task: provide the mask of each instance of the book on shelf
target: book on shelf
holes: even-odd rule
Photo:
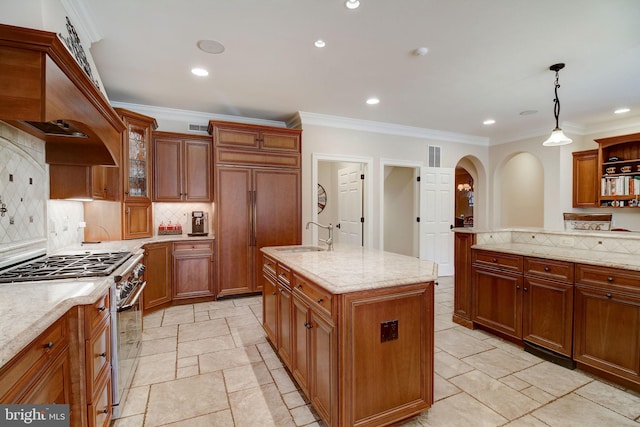
[[[627,176],[607,177],[602,177],[601,184],[601,196],[621,196],[640,195],[640,175],[634,176]]]

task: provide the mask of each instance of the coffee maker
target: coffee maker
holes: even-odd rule
[[[207,220],[208,214],[202,211],[192,211],[192,232],[187,234],[190,236],[207,236],[208,234]]]

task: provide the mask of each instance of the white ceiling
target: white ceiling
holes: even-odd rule
[[[549,133],[555,125],[553,114],[553,86],[555,75],[548,67],[560,61],[567,65],[560,73],[561,127],[578,134],[596,125],[621,118],[612,113],[619,106],[633,109],[624,116],[640,119],[640,0],[361,0],[360,9],[349,11],[342,0],[88,0],[82,1],[101,38],[90,50],[111,101],[281,121],[287,121],[300,111],[404,125],[489,138],[492,143]],[[225,52],[218,55],[205,54],[195,46],[200,39],[216,40],[225,45]],[[211,74],[205,78],[194,77],[189,70],[196,66],[207,68]],[[413,51],[421,46],[430,49],[426,56],[414,56]],[[365,100],[374,95],[382,101],[376,106],[365,105]],[[315,39],[326,40],[326,48],[314,48]],[[491,127],[481,124],[488,117],[497,120]],[[538,110],[537,114],[519,115],[524,110]]]

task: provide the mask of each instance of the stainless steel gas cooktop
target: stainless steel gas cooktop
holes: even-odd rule
[[[0,271],[0,283],[6,283],[32,281],[103,276],[109,275],[132,256],[131,252],[105,252],[103,253],[90,253],[46,256]]]

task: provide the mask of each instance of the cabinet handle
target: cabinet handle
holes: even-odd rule
[[[318,298],[317,301],[318,303],[322,303],[323,302],[323,298]]]
[[[277,292],[273,291],[272,294],[273,295],[277,295]]]
[[[518,285],[517,284],[516,289],[520,289],[520,286]]]
[[[305,321],[304,325],[307,329],[311,329],[313,327],[310,323],[306,322]]]
[[[612,298],[612,294],[608,293],[607,292],[606,297],[607,299],[611,299]]]
[[[545,272],[549,272],[550,270],[551,269],[547,266],[545,266],[544,269]]]
[[[301,289],[302,289],[302,284],[298,284],[296,287],[296,288]]]
[[[522,289],[526,292],[529,290],[527,289],[529,288],[525,287]]]
[[[97,311],[102,312],[106,310],[106,306],[102,306],[97,309],[99,310]]]
[[[108,414],[109,410],[108,412],[108,408],[106,408],[101,412],[104,414]]]
[[[104,353],[99,354],[99,356],[105,358],[106,360],[106,352],[102,352]]]
[[[51,341],[49,342],[43,346],[44,348],[49,350],[49,349],[53,348],[54,344],[54,343],[55,342]]]
[[[614,278],[612,277],[607,277],[607,281],[612,282],[614,281]]]
[[[494,257],[492,260],[493,263],[496,263],[497,261],[496,257],[495,259]]]

